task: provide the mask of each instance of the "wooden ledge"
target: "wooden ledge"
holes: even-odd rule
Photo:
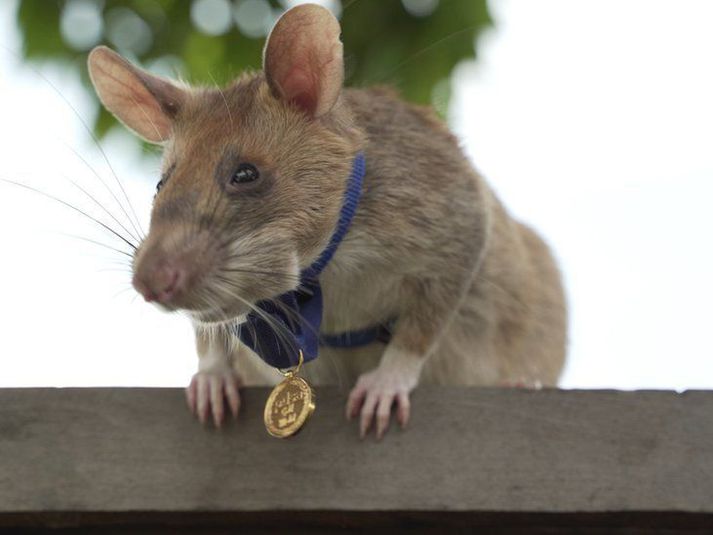
[[[94,526],[108,533],[226,533],[241,525],[251,533],[331,533],[369,527],[379,532],[437,533],[447,525],[453,530],[481,527],[485,533],[651,533],[713,533],[713,392],[538,391],[431,387],[418,389],[412,397],[413,419],[407,431],[392,428],[383,441],[359,440],[356,425],[343,420],[345,394],[335,388],[318,388],[317,410],[301,434],[284,441],[269,437],[261,424],[266,389],[245,389],[241,416],[221,431],[201,427],[188,412],[180,389],[0,389],[0,527],[55,528],[72,532]]]

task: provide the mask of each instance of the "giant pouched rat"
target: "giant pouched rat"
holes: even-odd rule
[[[89,55],[90,76],[104,106],[145,140],[164,145],[164,164],[151,217],[150,232],[135,253],[133,285],[147,299],[168,310],[187,310],[195,324],[200,367],[187,390],[188,403],[203,421],[212,416],[217,426],[224,420],[224,399],[234,415],[239,411],[239,385],[273,383],[281,377],[238,341],[233,325],[243,320],[255,303],[298,288],[301,273],[326,247],[337,223],[353,161],[359,152],[365,155],[366,173],[356,214],[336,253],[319,277],[324,303],[322,333],[360,331],[375,325],[390,324],[391,340],[345,349],[322,348],[319,359],[305,366],[305,375],[318,383],[355,382],[347,401],[347,417],[359,416],[362,437],[375,421],[378,438],[386,431],[393,406],[402,427],[410,417],[409,393],[419,382],[468,385],[555,384],[565,361],[566,312],[559,272],[546,245],[531,229],[514,220],[464,156],[455,137],[430,110],[405,103],[389,88],[344,89],[340,24],[327,9],[305,3],[286,12],[275,25],[265,45],[263,72],[245,74],[224,89],[189,87],[146,73],[104,46]]]

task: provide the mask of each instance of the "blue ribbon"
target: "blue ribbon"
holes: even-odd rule
[[[395,321],[393,320],[388,322],[356,331],[352,331],[336,334],[321,334],[320,339],[320,345],[336,348],[351,348],[364,346],[376,342],[387,344],[390,340]]]
[[[270,301],[259,301],[255,306],[259,311],[249,313],[245,323],[236,326],[236,333],[240,340],[255,352],[268,364],[274,367],[283,369],[295,366],[299,363],[299,352],[302,351],[305,362],[315,359],[318,353],[323,306],[321,289],[318,279],[319,275],[330,261],[349,228],[360,198],[365,170],[365,156],[360,152],[354,160],[337,226],[327,247],[313,264],[302,272],[298,289],[285,293]],[[282,327],[276,330],[265,320],[265,316]]]

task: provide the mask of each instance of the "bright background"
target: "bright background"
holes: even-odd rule
[[[514,214],[536,227],[552,245],[562,265],[569,297],[571,325],[569,362],[561,384],[568,388],[713,388],[713,342],[709,325],[713,300],[713,210],[713,3],[708,1],[602,0],[497,0],[490,3],[496,27],[481,39],[478,62],[461,64],[455,75],[450,121],[468,153]],[[111,242],[84,218],[33,193],[0,182],[0,387],[97,385],[183,386],[196,368],[192,331],[185,317],[162,314],[135,297],[120,255],[65,234]],[[18,60],[19,38],[14,20],[14,1],[0,2],[0,178],[22,181],[91,209],[92,202],[66,180],[73,179],[99,196],[104,191],[88,166],[94,167],[108,184],[116,185],[106,162],[67,102],[91,125],[92,106],[82,87],[58,67],[41,69],[42,77]],[[127,136],[116,132],[101,144],[145,226],[158,169],[158,159],[144,157]],[[100,198],[117,213],[110,195]]]

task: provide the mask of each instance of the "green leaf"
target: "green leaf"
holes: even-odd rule
[[[401,2],[396,0],[345,0],[341,20],[345,57],[346,84],[354,86],[391,85],[400,90],[404,98],[420,104],[434,104],[439,113],[444,114],[450,97],[450,74],[459,62],[476,57],[477,36],[492,23],[485,0],[441,0],[433,13],[424,17],[417,17],[408,13]],[[190,82],[205,84],[224,84],[245,70],[260,68],[264,40],[242,36],[236,27],[221,37],[205,35],[191,25],[190,14],[191,3],[186,0],[105,0],[102,12],[104,17],[117,8],[130,8],[146,22],[152,33],[152,46],[136,59],[145,64],[164,57],[180,57],[185,67],[185,75]],[[60,63],[75,71],[87,88],[91,90],[84,61],[76,61],[78,54],[63,42],[60,30],[61,11],[66,2],[56,0],[21,0],[17,13],[17,20],[22,36],[24,57],[33,62],[44,61]],[[95,133],[101,137],[118,125],[112,116],[102,109],[96,114]],[[269,0],[273,9],[282,8],[279,0]],[[102,43],[112,47],[105,34]]]

